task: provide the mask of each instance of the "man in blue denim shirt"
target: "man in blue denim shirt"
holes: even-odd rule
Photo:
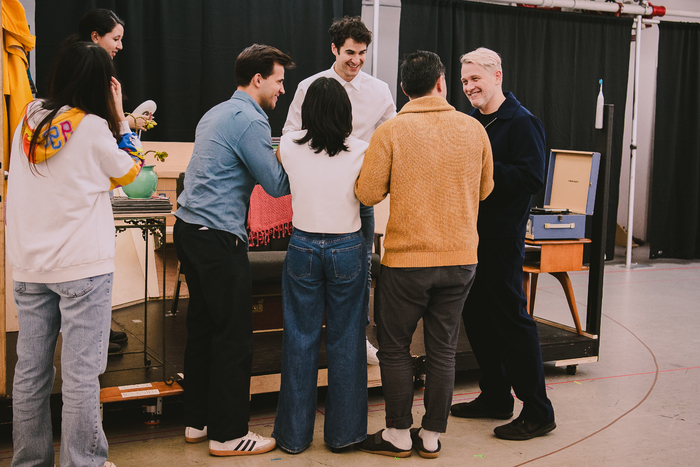
[[[263,109],[273,109],[280,94],[284,93],[284,71],[294,66],[290,57],[272,47],[254,44],[237,57],[235,69],[237,89],[232,98],[210,109],[199,122],[196,131],[194,151],[186,171],[184,189],[178,200],[174,238],[177,254],[186,277],[190,295],[187,320],[187,338],[184,366],[186,378],[184,411],[186,442],[209,441],[210,454],[220,456],[258,454],[274,449],[275,441],[248,431],[249,413],[249,394],[252,358],[252,287],[245,222],[251,193],[256,183],[260,183],[269,195],[279,197],[290,193],[287,176],[275,157],[271,143],[271,129]]]

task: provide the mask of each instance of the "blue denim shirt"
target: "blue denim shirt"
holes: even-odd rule
[[[267,193],[274,197],[279,197],[290,193],[288,178],[275,156],[271,141],[271,130],[266,114],[254,99],[244,91],[236,91],[230,99],[212,108],[202,117],[196,129],[194,150],[186,171],[183,191],[177,200],[180,206],[175,215],[185,222],[232,233],[244,241],[247,246],[248,240],[245,225],[251,193],[256,183],[260,184]]]

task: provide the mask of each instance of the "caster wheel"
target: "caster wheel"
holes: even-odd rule
[[[566,368],[566,373],[569,375],[576,375],[577,373],[577,371],[578,365],[568,365]]]
[[[425,383],[426,379],[424,374],[420,375],[415,376],[414,387],[415,389],[424,390],[425,390]]]

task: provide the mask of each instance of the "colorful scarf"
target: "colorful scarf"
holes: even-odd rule
[[[57,153],[66,143],[86,113],[76,108],[72,109],[57,115],[51,123],[51,126],[39,136],[33,154],[29,154],[30,144],[35,129],[30,127],[29,120],[25,113],[25,117],[22,132],[23,149],[30,163],[38,164],[43,162]],[[44,151],[36,151],[37,148],[42,148]]]

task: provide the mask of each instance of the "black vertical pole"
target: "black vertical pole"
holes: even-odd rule
[[[142,232],[144,236],[145,244],[144,269],[144,321],[144,366],[150,366],[150,361],[148,351],[148,261],[149,251],[148,242],[149,232],[148,225],[149,221],[146,218]]]
[[[595,131],[595,151],[601,153],[601,159],[594,211],[592,218],[590,267],[589,274],[586,332],[600,336],[602,309],[605,251],[606,247],[608,210],[610,185],[610,177],[613,141],[613,123],[614,105],[605,105],[604,114],[604,124],[603,129]]]

